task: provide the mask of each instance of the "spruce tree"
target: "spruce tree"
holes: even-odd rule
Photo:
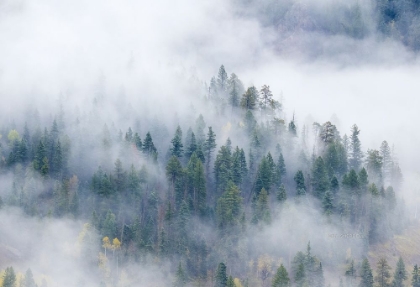
[[[143,143],[143,153],[147,155],[146,156],[155,160],[157,159],[157,150],[155,146],[154,145],[150,132],[147,132],[145,139]]]
[[[412,275],[412,279],[411,284],[412,282],[412,287],[420,287],[420,270],[417,264],[416,264],[413,269]]]
[[[24,283],[23,283],[25,287],[36,287],[36,283],[35,283],[31,269],[28,269],[25,274],[24,281]]]
[[[377,266],[377,275],[375,278],[376,282],[377,282],[379,287],[389,287],[390,285],[389,280],[391,277],[390,269],[391,269],[387,262],[388,261],[384,258],[382,258],[378,261]]]
[[[235,287],[235,285],[234,280],[232,276],[229,276],[227,281],[227,285],[225,286],[230,287]]]
[[[294,177],[294,180],[296,184],[297,195],[299,196],[307,194],[306,193],[306,189],[305,185],[303,172],[300,170],[298,170]]]
[[[373,287],[374,280],[373,279],[372,270],[370,266],[369,262],[367,258],[365,258],[362,262],[361,270],[360,274],[361,280],[359,286],[360,287]]]
[[[240,104],[242,108],[249,111],[255,109],[257,100],[258,98],[258,93],[257,89],[253,86],[251,87],[249,87],[246,92],[242,95],[241,102]]]
[[[227,146],[222,146],[219,151],[216,157],[216,159],[214,163],[214,170],[216,185],[217,190],[219,193],[224,191],[226,188],[229,181],[233,180],[232,159],[231,154]]]
[[[268,202],[268,194],[267,192],[263,187],[260,193],[259,193],[257,201],[254,208],[254,212],[252,221],[255,225],[256,224],[260,222],[267,224],[271,223],[271,217],[270,210]]]
[[[175,133],[174,138],[171,140],[172,146],[170,149],[172,157],[173,156],[177,156],[175,157],[181,158],[183,154],[182,134],[182,131],[180,127],[181,126],[178,126]]]
[[[394,273],[394,277],[392,285],[394,287],[402,287],[404,286],[404,282],[407,278],[407,273],[405,267],[404,261],[403,261],[402,257],[400,257],[397,263],[397,265]]]
[[[349,163],[351,168],[357,170],[359,170],[360,167],[362,162],[363,157],[363,153],[361,149],[361,143],[359,139],[360,130],[358,129],[357,125],[353,125],[351,130],[350,143],[350,156]]]
[[[16,275],[14,271],[13,267],[7,267],[5,271],[3,279],[3,283],[2,287],[16,287]]]
[[[209,127],[206,140],[204,144],[204,151],[206,158],[206,162],[207,171],[208,173],[209,169],[211,159],[211,155],[215,149],[216,147],[216,136],[212,129],[212,127]]]
[[[346,270],[345,273],[347,284],[347,285],[351,287],[354,286],[354,283],[356,279],[357,273],[356,275],[356,270],[354,264],[354,260],[352,260]]]
[[[322,157],[318,157],[315,161],[312,168],[312,185],[314,194],[317,198],[321,199],[325,198],[324,197],[325,192],[329,189],[329,180],[327,171],[323,160]]]
[[[227,279],[226,269],[226,265],[223,263],[219,263],[216,273],[215,283],[214,287],[226,287],[227,285],[228,277]]]
[[[334,208],[333,203],[333,197],[331,192],[329,191],[327,191],[324,195],[322,203],[324,213],[327,215],[333,214],[332,213]]]
[[[272,287],[289,287],[290,283],[290,279],[289,278],[288,273],[285,267],[284,267],[282,263],[278,269],[277,269],[276,273],[273,278],[272,285]]]
[[[285,188],[283,184],[281,184],[277,193],[276,199],[280,202],[285,202],[287,198],[287,194]]]
[[[176,280],[174,286],[175,287],[185,287],[187,283],[187,277],[183,268],[182,267],[181,263],[179,263],[176,273]]]

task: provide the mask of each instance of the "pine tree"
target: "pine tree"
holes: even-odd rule
[[[404,282],[408,277],[407,278],[407,273],[405,267],[404,261],[403,261],[402,257],[400,257],[397,263],[397,265],[394,273],[394,277],[392,285],[394,287],[402,287],[404,286]]]
[[[37,148],[33,164],[35,170],[41,170],[41,168],[43,165],[43,161],[47,154],[47,152],[44,143],[41,141],[40,141]]]
[[[276,273],[273,278],[272,285],[272,287],[289,287],[290,283],[290,279],[289,278],[288,273],[285,267],[284,267],[282,263],[278,269],[277,269]]]
[[[331,192],[330,191],[326,191],[324,195],[322,203],[323,207],[323,210],[326,215],[328,215],[332,214],[334,208],[333,203],[333,197]]]
[[[223,65],[220,66],[217,79],[217,87],[219,92],[225,92],[227,89],[228,76]]]
[[[211,155],[215,149],[217,145],[216,144],[216,136],[212,129],[212,127],[209,127],[208,131],[207,138],[204,145],[204,152],[206,156],[206,163],[207,171],[209,171],[209,168],[211,159]]]
[[[267,192],[263,187],[260,193],[259,193],[257,201],[255,205],[254,210],[253,218],[252,220],[254,224],[256,224],[260,222],[267,224],[271,223],[271,217],[270,210],[268,202],[268,194]]]
[[[382,173],[387,181],[388,180],[389,180],[391,175],[392,165],[392,160],[391,151],[387,141],[383,141],[380,148],[380,155],[382,158]]]
[[[258,93],[257,89],[253,86],[251,87],[249,87],[246,92],[242,95],[241,102],[241,107],[246,110],[254,110],[256,106],[256,104],[258,97]]]
[[[283,154],[280,152],[277,162],[276,167],[275,174],[275,180],[276,178],[275,184],[280,184],[282,181],[282,177],[286,175],[286,169]]]
[[[283,202],[286,201],[287,197],[287,195],[284,185],[282,184],[279,188],[278,193],[277,191],[277,195],[276,197],[279,202]]]
[[[187,149],[185,153],[186,158],[189,159],[193,153],[197,151],[197,144],[194,132],[191,132],[191,136],[189,140],[188,141]]]
[[[24,283],[23,283],[25,287],[36,287],[36,283],[35,283],[31,269],[28,269],[25,274],[24,281]]]
[[[357,273],[356,275],[356,270],[354,264],[354,260],[352,260],[346,270],[345,273],[347,284],[347,285],[351,287],[354,286],[354,283],[356,279]]]
[[[218,267],[217,268],[215,282],[215,287],[226,287],[227,285],[228,277],[227,279],[226,269],[226,265],[223,263],[219,263]]]
[[[359,139],[360,130],[358,129],[357,125],[353,125],[352,127],[350,139],[350,156],[349,163],[351,168],[357,170],[359,170],[361,163],[362,163],[363,153],[361,150],[361,143]]]
[[[143,147],[143,144],[141,139],[137,132],[134,134],[133,141],[138,151],[141,151]]]
[[[263,157],[257,171],[256,181],[254,187],[255,185],[254,195],[253,200],[256,200],[258,198],[259,194],[263,188],[267,191],[267,194],[269,191],[271,186],[272,180],[272,173],[273,175],[272,169],[273,169],[267,157]]]
[[[174,286],[175,287],[182,287],[186,286],[187,282],[187,277],[183,268],[182,267],[181,263],[179,263],[178,268],[176,272],[176,280]]]
[[[224,194],[218,199],[216,211],[217,215],[217,220],[219,229],[226,231],[233,231],[231,227],[239,226],[240,221],[240,217],[242,214],[242,199],[239,188],[230,181]]]
[[[413,269],[412,276],[412,287],[420,287],[420,270],[417,264],[416,264]]]
[[[359,287],[373,287],[374,280],[373,279],[372,270],[369,263],[368,259],[365,258],[362,263],[360,277],[361,277],[361,281],[360,282]]]
[[[3,279],[3,283],[2,287],[15,287],[16,285],[16,276],[13,267],[7,267],[5,271]]]
[[[171,153],[171,155],[181,158],[183,154],[182,134],[182,131],[179,125],[176,130],[174,138],[171,140],[172,146],[170,149]]]
[[[304,195],[306,194],[306,189],[305,185],[303,172],[300,170],[295,174],[294,179],[294,180],[296,184],[297,196]]]
[[[329,188],[329,181],[327,171],[323,160],[322,157],[318,157],[315,161],[312,168],[312,184],[314,195],[320,199],[324,198],[325,191],[326,192]]]
[[[376,282],[377,282],[379,287],[389,287],[390,285],[389,280],[391,276],[390,269],[391,269],[387,262],[388,261],[384,258],[382,258],[378,261],[377,266],[377,275],[375,278]]]
[[[143,143],[143,154],[144,152],[147,156],[147,157],[151,158],[155,160],[157,159],[157,150],[154,145],[150,132],[148,132]]]
[[[233,180],[232,167],[232,159],[231,154],[227,146],[222,146],[219,151],[216,157],[216,159],[214,163],[214,171],[217,191],[220,192],[226,189],[227,185],[229,181]]]
[[[205,134],[204,130],[206,126],[206,124],[202,115],[200,114],[198,118],[196,119],[195,123],[195,127],[194,129],[198,146],[200,146],[204,145],[205,139]]]

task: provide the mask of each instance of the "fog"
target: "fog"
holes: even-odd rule
[[[126,169],[133,163],[137,169],[150,162],[142,159],[136,160],[122,153],[116,144],[107,155],[95,145],[103,135],[105,123],[113,137],[131,127],[144,138],[151,122],[156,121],[165,127],[160,131],[168,141],[156,143],[160,159],[166,159],[170,140],[177,125],[181,124],[185,136],[188,126],[194,126],[196,114],[203,114],[207,125],[215,127],[219,149],[230,136],[234,146],[242,144],[243,137],[235,136],[235,127],[223,129],[230,119],[218,116],[200,100],[207,97],[209,81],[223,63],[229,75],[234,72],[241,79],[245,87],[269,85],[275,98],[283,104],[282,114],[287,122],[295,117],[299,135],[304,124],[310,129],[313,122],[323,123],[330,120],[336,125],[342,135],[349,135],[351,126],[356,123],[361,131],[362,150],[379,149],[383,140],[387,140],[398,158],[405,180],[398,198],[406,202],[408,219],[414,219],[419,197],[420,172],[418,166],[420,160],[419,145],[420,67],[417,54],[399,42],[381,37],[373,31],[364,39],[353,39],[340,35],[330,36],[298,29],[294,32],[266,25],[246,12],[252,5],[239,8],[235,1],[138,1],[102,1],[0,0],[0,128],[4,138],[10,126],[22,133],[24,124],[37,108],[41,128],[48,126],[63,109],[67,132],[72,141],[72,156],[77,158],[69,163],[73,170],[83,165],[87,181],[99,166],[111,169],[116,158],[120,156]],[[21,274],[31,267],[38,284],[45,276],[50,286],[75,286],[81,282],[86,286],[97,286],[102,275],[90,271],[77,253],[77,239],[87,219],[33,219],[14,209],[5,209],[0,214],[0,243],[14,250],[10,260],[0,261],[1,269],[13,264]],[[316,206],[291,204],[273,215],[273,225],[256,235],[248,232],[244,245],[255,247],[248,255],[258,257],[263,254],[277,255],[290,269],[290,259],[311,240],[314,254],[332,259],[325,272],[334,272],[334,263],[340,264],[351,257],[359,258],[364,255],[363,240],[341,240],[328,238],[330,234],[358,231],[337,221],[329,222],[323,219]],[[134,263],[124,268],[132,286],[166,286],[172,282],[177,262],[157,262],[149,257],[142,266]],[[15,179],[10,173],[0,177],[0,196],[5,197]],[[307,0],[302,4],[319,9],[335,1]],[[212,228],[202,226],[201,232],[214,242]],[[339,276],[326,274],[327,281],[336,284]],[[372,7],[367,5],[362,9],[367,15]],[[236,259],[224,258],[229,266]],[[155,169],[149,172],[160,180]],[[28,126],[38,127],[36,122],[28,122]],[[89,152],[81,153],[86,146],[90,147]],[[291,224],[289,219],[299,217]],[[290,163],[291,170],[298,169]]]

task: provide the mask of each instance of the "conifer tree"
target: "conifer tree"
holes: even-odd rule
[[[373,279],[372,270],[370,266],[369,262],[367,258],[365,258],[362,262],[361,270],[360,274],[361,280],[359,286],[360,287],[373,287],[374,280]]]
[[[216,159],[214,163],[214,171],[216,183],[216,187],[218,192],[225,190],[229,181],[233,180],[232,167],[232,161],[231,154],[227,146],[222,146],[219,151],[216,157]]]
[[[356,270],[354,264],[354,260],[352,260],[346,270],[345,273],[347,284],[347,285],[351,287],[354,286],[354,283],[356,279],[357,273],[356,275]]]
[[[394,273],[394,277],[392,285],[394,287],[402,287],[404,286],[404,282],[407,278],[407,273],[405,267],[404,261],[403,261],[402,257],[400,257],[397,263],[397,265]]]
[[[13,267],[7,267],[5,271],[3,279],[3,283],[2,287],[16,287],[16,275],[14,271]]]
[[[358,129],[357,125],[353,125],[351,130],[350,143],[350,156],[349,163],[351,168],[356,170],[360,170],[359,169],[362,163],[363,153],[361,149],[361,143],[359,139],[360,130]]]
[[[215,283],[214,287],[226,287],[227,285],[228,278],[226,272],[226,265],[223,263],[219,263],[218,268],[217,266],[216,274]]]
[[[176,130],[174,138],[171,140],[172,146],[170,149],[171,153],[171,155],[181,158],[183,154],[182,134],[182,131],[179,125]]]
[[[185,287],[187,283],[187,277],[183,268],[182,267],[181,263],[179,263],[176,273],[176,280],[174,286],[175,287]]]
[[[194,132],[191,132],[191,136],[188,142],[187,148],[185,154],[186,158],[189,159],[193,153],[197,151],[197,144]]]
[[[221,92],[225,92],[227,89],[228,80],[228,76],[223,65],[220,66],[217,79],[217,83],[218,91]]]
[[[327,171],[323,160],[322,157],[318,157],[315,161],[312,168],[312,184],[314,195],[320,199],[323,199],[324,197],[325,192],[329,189],[329,181]]]
[[[239,188],[231,182],[229,182],[227,188],[225,192],[218,200],[216,209],[218,226],[222,230],[230,230],[234,227],[239,225],[240,221],[240,217],[242,214],[242,199]]]
[[[143,153],[145,153],[148,157],[153,159],[156,160],[157,158],[157,150],[155,146],[154,145],[150,132],[148,132],[143,143]]]
[[[294,179],[294,180],[296,184],[297,195],[299,196],[307,194],[306,193],[306,189],[305,185],[303,172],[300,170],[295,174]]]
[[[25,274],[24,281],[24,287],[36,287],[36,283],[35,283],[31,269],[28,269]]]
[[[323,207],[323,210],[326,215],[328,215],[332,214],[334,208],[333,203],[333,197],[331,192],[330,191],[326,191],[324,195],[322,203]]]
[[[216,136],[212,129],[212,127],[209,127],[207,135],[207,138],[204,145],[204,152],[206,157],[206,161],[207,173],[209,170],[210,163],[211,159],[211,156],[216,147]]]
[[[290,280],[286,268],[285,268],[282,263],[278,269],[277,269],[276,273],[273,278],[272,285],[272,287],[289,287],[290,285]]]
[[[256,104],[258,97],[258,93],[257,89],[253,86],[251,87],[249,87],[246,92],[242,95],[241,102],[241,107],[246,110],[254,110],[256,106]]]
[[[253,199],[253,200],[257,200],[259,195],[259,194],[263,188],[265,189],[267,193],[269,192],[272,181],[273,173],[272,171],[273,169],[267,157],[263,157],[257,171],[257,173],[255,185],[255,193]]]
[[[138,151],[141,151],[143,147],[143,144],[141,139],[137,132],[134,134],[133,141]]]
[[[271,223],[271,217],[270,210],[268,202],[268,195],[267,191],[263,188],[262,189],[258,196],[256,204],[255,203],[253,218],[252,220],[254,224],[256,224],[260,222],[267,224]]]
[[[420,270],[417,264],[416,264],[413,269],[412,275],[412,279],[411,284],[412,282],[412,287],[420,287]]]
[[[377,266],[377,275],[375,278],[376,282],[377,282],[379,287],[389,287],[390,285],[389,280],[391,277],[390,269],[391,269],[387,262],[388,261],[384,258],[382,258],[378,261]]]
[[[277,196],[276,197],[279,202],[283,202],[286,201],[287,197],[287,194],[285,188],[283,184],[281,184],[277,193]]]

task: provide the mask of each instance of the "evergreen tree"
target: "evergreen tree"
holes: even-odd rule
[[[284,185],[282,184],[279,188],[278,192],[276,197],[279,202],[283,202],[286,201],[287,197],[287,195]]]
[[[362,262],[361,271],[360,275],[361,279],[359,286],[360,287],[373,287],[373,283],[374,283],[373,279],[372,270],[370,266],[369,262],[367,258],[365,258]]]
[[[306,189],[305,185],[303,172],[300,170],[295,174],[294,179],[294,180],[296,184],[297,196],[304,195],[306,194]]]
[[[41,170],[42,165],[43,167],[44,162],[43,162],[45,157],[47,156],[47,152],[44,143],[41,141],[40,141],[37,148],[33,164],[35,170]]]
[[[254,210],[253,218],[252,220],[254,224],[261,222],[268,224],[271,222],[271,217],[270,210],[268,202],[268,194],[267,192],[263,187],[260,193],[259,193],[257,201],[255,205]]]
[[[285,268],[282,263],[278,269],[277,269],[276,273],[273,278],[272,285],[272,287],[289,287],[290,285],[290,280],[286,268]]]
[[[339,184],[338,180],[336,176],[334,176],[331,180],[330,187],[331,191],[335,194],[339,189]]]
[[[412,287],[420,287],[420,270],[417,264],[416,264],[413,269],[412,276]]]
[[[329,181],[327,171],[323,160],[322,157],[318,157],[315,161],[312,168],[312,184],[314,195],[320,199],[324,198],[325,191],[326,192],[329,188]]]
[[[206,161],[207,171],[209,171],[209,167],[211,159],[211,155],[215,149],[217,145],[216,144],[216,136],[212,129],[212,127],[209,127],[207,138],[204,145],[204,152],[206,156]]]
[[[407,278],[407,273],[405,267],[404,261],[403,261],[402,257],[400,257],[397,263],[397,265],[394,273],[394,277],[392,285],[394,287],[402,287],[404,286],[404,282],[408,277]]]
[[[354,264],[354,260],[352,260],[346,270],[345,273],[347,284],[347,285],[351,287],[354,286],[354,282],[355,282],[357,276],[356,271]]]
[[[361,143],[359,139],[360,130],[358,129],[357,125],[353,125],[352,127],[350,139],[350,156],[349,163],[351,168],[357,170],[359,170],[361,163],[362,163],[363,153],[361,150]]]
[[[241,102],[241,107],[246,110],[254,110],[256,106],[256,104],[258,97],[258,93],[257,89],[253,86],[251,87],[249,87],[246,92],[242,95]]]
[[[227,90],[228,78],[228,76],[223,65],[220,66],[217,79],[217,85],[218,91],[223,93],[224,92]]]
[[[226,272],[226,265],[223,263],[219,263],[218,267],[217,268],[215,282],[215,287],[227,287],[227,283],[228,279]]]
[[[263,188],[265,189],[267,193],[269,192],[272,181],[273,168],[270,163],[270,161],[266,158],[268,157],[263,157],[257,171],[256,181],[254,187],[255,185],[255,193],[253,199],[253,200],[257,200],[259,195],[259,194]]]
[[[194,127],[197,143],[197,145],[200,146],[204,145],[205,139],[205,134],[204,130],[206,126],[206,124],[202,115],[200,114],[195,123],[195,129]]]
[[[217,220],[219,228],[226,231],[230,230],[233,231],[232,227],[238,226],[240,222],[240,217],[242,214],[242,199],[239,188],[231,182],[229,182],[225,193],[218,199],[216,212],[217,214]]]
[[[16,276],[13,267],[7,267],[4,274],[3,279],[3,283],[2,287],[15,287],[16,285]]]
[[[133,141],[138,151],[141,151],[143,147],[143,144],[141,139],[137,132],[134,134]]]
[[[36,283],[35,283],[31,269],[28,269],[25,274],[24,281],[24,287],[36,287]]]
[[[275,184],[280,184],[282,181],[282,177],[286,175],[286,168],[283,155],[281,152],[279,155],[275,169]]]
[[[233,180],[232,167],[232,161],[231,154],[228,147],[226,146],[222,146],[219,151],[216,157],[216,159],[214,163],[214,171],[216,183],[216,187],[218,192],[225,190],[229,181]]]
[[[150,132],[148,132],[143,143],[143,153],[144,153],[148,156],[146,157],[153,158],[155,161],[157,158],[157,154],[158,156],[157,150],[154,145]]]
[[[293,119],[289,124],[288,129],[289,133],[292,137],[296,137],[297,135],[297,129],[294,121],[294,117]]]
[[[195,135],[192,131],[190,139],[188,141],[187,149],[185,153],[187,159],[189,159],[193,153],[197,151],[197,144],[195,136]]]
[[[326,191],[328,192],[325,192],[322,203],[323,207],[323,210],[326,215],[328,215],[332,214],[334,208],[333,203],[333,197],[331,192],[330,191]]]
[[[391,276],[390,269],[391,269],[387,262],[388,261],[384,258],[382,258],[378,261],[377,266],[377,275],[375,278],[376,282],[377,282],[379,287],[386,287],[390,286],[389,280]]]
[[[176,272],[176,280],[174,286],[175,287],[185,287],[187,283],[187,277],[183,268],[182,267],[181,263],[179,263],[178,268]]]
[[[181,158],[183,154],[182,134],[182,131],[179,125],[176,130],[174,138],[171,140],[172,146],[170,149],[171,153],[171,155]]]

